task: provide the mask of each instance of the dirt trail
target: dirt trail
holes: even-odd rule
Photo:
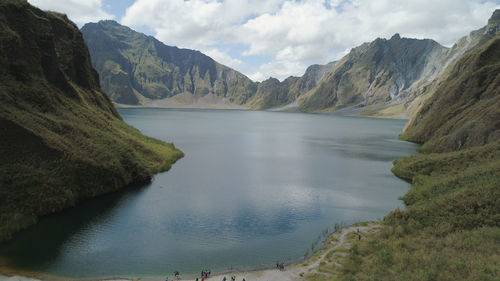
[[[206,281],[221,281],[225,276],[227,281],[231,280],[231,276],[236,276],[236,281],[242,281],[243,277],[247,281],[292,281],[307,280],[308,275],[310,280],[314,280],[311,275],[321,275],[329,277],[336,276],[333,272],[320,270],[321,265],[327,265],[331,268],[336,268],[331,265],[340,266],[337,262],[338,259],[344,257],[352,242],[358,239],[358,229],[362,239],[366,236],[379,231],[380,224],[375,223],[371,223],[366,226],[352,226],[343,228],[329,237],[321,249],[306,261],[286,267],[284,271],[273,269],[249,271],[236,272],[212,276]],[[105,281],[165,281],[165,278],[118,278],[116,279],[105,279]],[[37,279],[31,279],[17,276],[11,277],[0,275],[0,281],[37,281]],[[196,279],[180,279],[184,281],[193,281]],[[176,280],[172,275],[168,280]]]
[[[334,276],[330,273],[317,271],[321,262],[327,260],[327,255],[331,252],[337,249],[349,249],[351,243],[348,237],[350,233],[352,236],[357,237],[358,229],[362,238],[368,234],[378,232],[379,224],[373,223],[366,226],[354,226],[343,228],[338,232],[331,235],[321,250],[303,263],[293,265],[286,267],[285,271],[281,271],[274,269],[263,270],[255,271],[241,272],[215,276],[210,278],[209,280],[222,280],[224,276],[229,280],[232,275],[236,276],[238,281],[241,281],[244,277],[246,281],[291,281],[306,280],[303,276],[310,274],[318,274],[328,276]],[[343,256],[345,255],[345,251],[339,251],[331,255]]]

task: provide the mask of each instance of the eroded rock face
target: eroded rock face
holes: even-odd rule
[[[301,107],[304,111],[343,107],[356,104],[368,105],[386,102],[404,98],[404,92],[411,88],[414,83],[426,77],[432,76],[435,71],[434,63],[446,54],[446,48],[431,40],[421,40],[402,38],[397,33],[390,40],[378,39],[370,43],[366,43],[354,49],[338,63],[333,72],[327,75],[302,103]]]

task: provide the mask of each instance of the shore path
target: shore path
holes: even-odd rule
[[[225,276],[227,281],[231,281],[231,276],[236,276],[236,281],[240,281],[244,279],[247,281],[286,281],[315,280],[314,276],[335,277],[335,270],[330,270],[340,267],[337,261],[345,256],[352,242],[359,239],[358,230],[362,238],[367,237],[374,233],[379,231],[380,225],[377,223],[371,223],[365,226],[352,226],[343,228],[329,236],[323,247],[306,261],[285,267],[284,271],[274,269],[234,272],[214,275],[207,279],[207,281],[221,281]],[[130,278],[122,278],[118,279],[100,279],[100,281],[165,281],[165,278],[138,278],[134,279]],[[37,279],[32,279],[24,277],[16,276],[9,277],[0,275],[0,281],[40,281]],[[326,265],[329,270],[322,270],[320,265]],[[181,281],[193,281],[196,279],[182,279],[181,275]],[[173,276],[169,276],[169,281],[177,280]],[[80,280],[83,281],[91,281],[89,280]]]

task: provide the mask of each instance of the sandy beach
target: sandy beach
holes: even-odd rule
[[[235,276],[237,281],[241,281],[244,279],[247,281],[285,281],[308,280],[314,280],[314,276],[334,277],[335,273],[330,270],[327,272],[320,270],[320,265],[333,265],[333,268],[340,267],[338,261],[345,256],[352,242],[358,239],[364,239],[374,233],[379,231],[380,224],[376,223],[368,223],[370,224],[356,225],[343,228],[329,236],[322,248],[305,261],[285,267],[285,270],[271,269],[247,271],[224,273],[217,273],[205,280],[212,280],[221,281],[225,276],[227,281],[231,281],[231,276]],[[67,280],[59,277],[36,277],[42,279],[36,279],[14,275],[9,277],[0,274],[0,281],[29,281],[52,280]],[[166,277],[160,278],[117,278],[95,279],[74,279],[81,281],[91,281],[95,280],[104,281],[165,281]],[[195,281],[196,278],[185,279],[181,275],[179,280],[186,281]],[[168,276],[168,281],[177,280],[174,276]]]

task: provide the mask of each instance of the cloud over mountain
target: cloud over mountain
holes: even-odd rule
[[[28,2],[33,5],[41,9],[55,11],[67,14],[71,20],[79,24],[84,24],[88,22],[92,22],[97,21],[104,19],[114,19],[114,16],[108,13],[103,10],[103,5],[102,0],[87,0],[83,1],[75,0],[29,0]]]
[[[388,38],[398,32],[404,37],[421,38],[431,38],[444,45],[450,45],[469,31],[481,27],[495,8],[500,8],[500,0],[409,0],[405,1],[393,0],[301,0],[171,0],[167,1],[155,0],[137,0],[127,9],[120,23],[136,29],[146,28],[153,31],[154,35],[165,44],[200,50],[256,79],[261,80],[271,76],[283,79],[290,75],[302,75],[307,65],[314,63],[325,63],[339,58],[351,48],[379,37]],[[113,17],[102,10],[102,0],[77,1],[57,0],[29,0],[40,8],[66,12],[73,21],[81,22]]]

